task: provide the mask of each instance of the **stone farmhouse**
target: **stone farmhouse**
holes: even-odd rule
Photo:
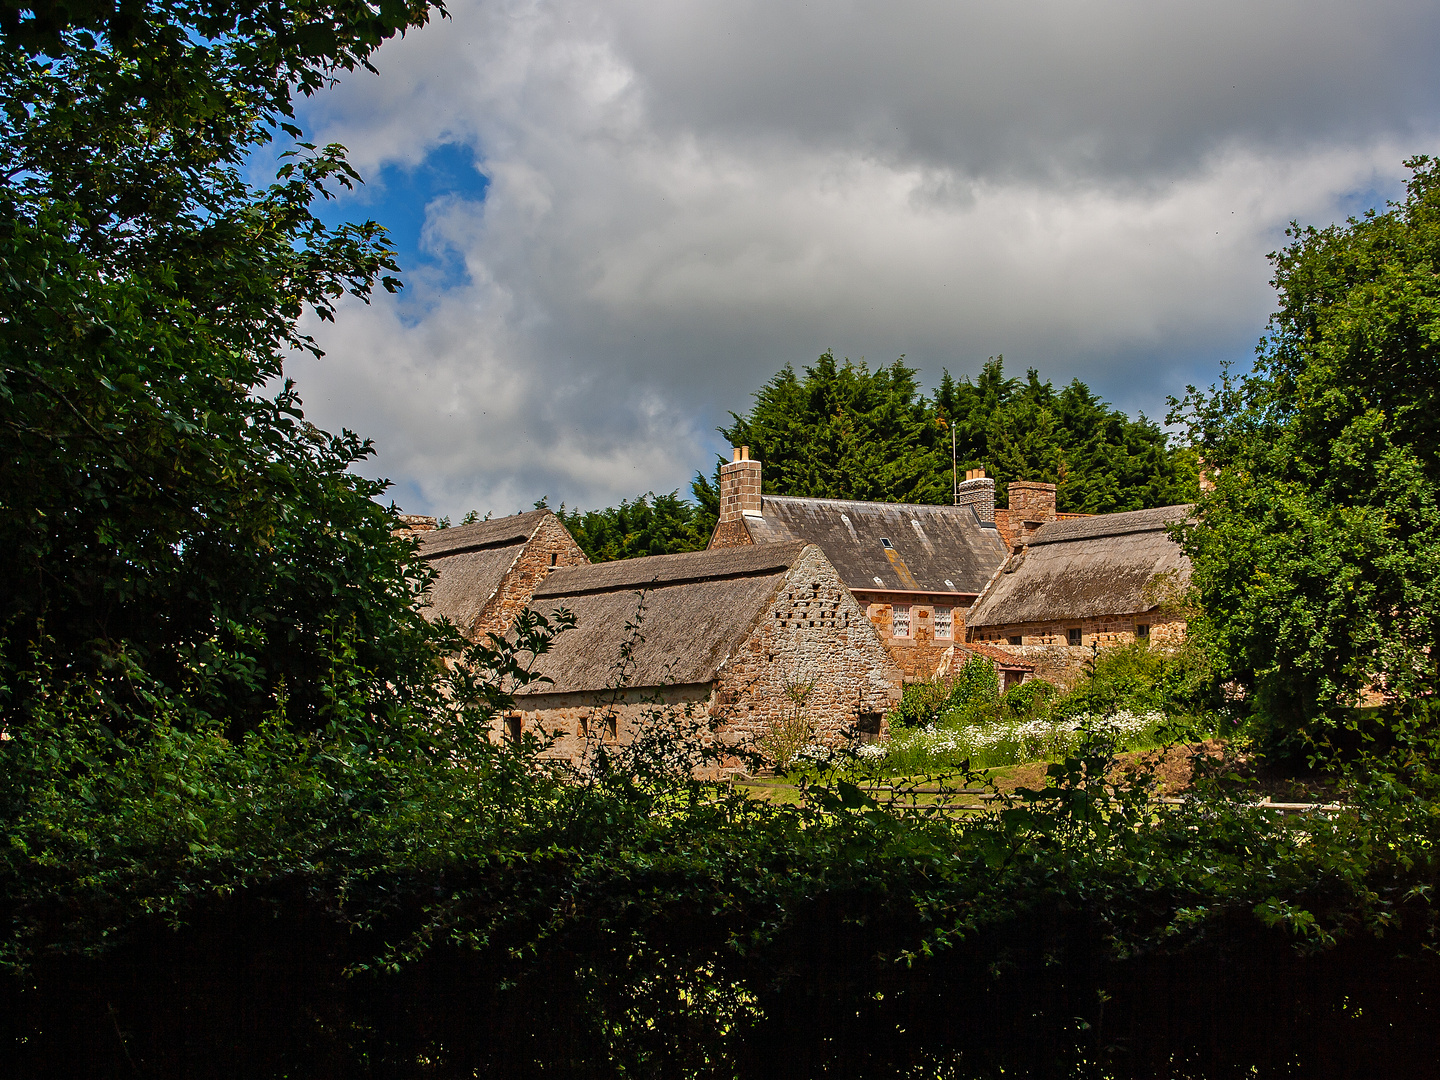
[[[958,505],[899,504],[765,495],[761,493],[762,463],[750,458],[748,447],[739,447],[721,470],[720,518],[710,543],[711,551],[801,541],[818,545],[873,624],[906,678],[929,678],[938,672],[953,644],[964,639],[966,612],[1007,554],[1007,543],[995,524],[994,481],[976,471],[961,486]]]
[[[437,530],[433,518],[401,514],[402,526],[420,539],[420,553],[437,573],[422,612],[430,619],[449,618],[469,641],[479,641],[489,634],[504,635],[551,569],[586,564],[590,562],[558,517],[546,508],[512,516]]]
[[[553,681],[531,685],[517,695],[517,711],[498,720],[500,736],[518,739],[524,730],[554,736],[554,755],[581,762],[593,740],[619,745],[632,744],[659,706],[688,711],[707,723],[703,739],[717,741],[723,767],[741,767],[744,748],[760,745],[802,704],[812,740],[835,745],[860,736],[882,736],[885,714],[900,697],[900,674],[863,608],[846,587],[839,571],[817,545],[795,540],[555,569],[534,591],[531,607],[545,615],[563,607],[576,615],[577,627],[558,637],[551,651],[537,659],[534,670]]]
[[[1063,683],[1070,681],[1097,649],[1142,640],[1175,645],[1185,637],[1185,619],[1165,604],[1188,583],[1191,564],[1166,530],[1193,512],[1191,504],[1145,510],[1052,521],[1030,531],[1028,523],[1019,524],[1011,553],[997,569],[967,615],[967,643],[997,647],[1034,665],[1038,676]]]

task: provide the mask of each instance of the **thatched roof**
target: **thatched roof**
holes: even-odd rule
[[[762,502],[762,516],[742,519],[756,544],[801,540],[819,545],[851,590],[924,591],[976,595],[1005,558],[1005,548],[994,527],[983,527],[971,508],[943,505],[879,503],[766,495]]]
[[[535,669],[553,681],[531,685],[530,694],[604,690],[615,685],[626,623],[642,619],[626,686],[645,687],[709,682],[763,614],[807,545],[783,543],[641,558],[555,570],[537,591],[529,607],[547,615],[562,607],[577,617],[577,628],[558,637],[552,651],[539,659]]]
[[[427,595],[428,605],[422,609],[428,619],[448,618],[464,632],[468,633],[539,525],[553,511],[541,509],[493,520],[428,532],[420,535],[420,553],[436,571],[438,576]]]
[[[987,627],[1069,620],[1109,615],[1139,614],[1154,609],[1155,602],[1146,589],[1160,575],[1173,574],[1181,585],[1189,579],[1190,563],[1167,533],[1167,526],[1188,516],[1194,506],[1180,505],[1145,510],[1053,522],[1042,527],[1022,553],[1008,558],[965,617],[967,627]]]

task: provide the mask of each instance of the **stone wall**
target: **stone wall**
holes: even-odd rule
[[[578,762],[590,738],[623,745],[633,743],[645,726],[661,722],[683,724],[686,708],[705,722],[723,755],[722,766],[733,770],[749,764],[739,750],[760,745],[776,726],[791,723],[799,712],[815,741],[838,746],[856,735],[864,723],[875,737],[883,736],[883,716],[900,698],[900,673],[863,611],[818,548],[807,547],[771,603],[761,612],[749,634],[724,663],[712,684],[630,689],[613,701],[606,693],[532,695],[520,698],[516,716],[497,719],[493,737],[507,737],[516,721],[524,730],[555,737],[553,755]],[[668,719],[655,717],[657,708],[670,714]]]
[[[589,559],[579,547],[556,515],[547,513],[506,574],[496,592],[485,605],[472,633],[472,640],[483,640],[488,633],[505,634],[521,610],[530,602],[535,590],[552,568],[575,565],[588,564]]]
[[[955,641],[963,641],[965,636],[965,615],[973,598],[957,599],[954,604],[946,604],[930,599],[923,600],[873,593],[862,593],[867,615],[906,681],[924,680],[934,677]],[[910,610],[910,628],[908,636],[898,638],[894,633],[894,610],[896,606],[907,606]],[[935,608],[951,607],[952,617],[951,635],[947,637],[936,635]]]
[[[722,666],[716,688],[715,710],[723,722],[719,738],[730,746],[759,742],[775,724],[785,722],[796,710],[791,696],[810,686],[801,710],[814,729],[817,741],[836,746],[854,736],[863,716],[877,735],[883,734],[882,717],[899,698],[901,678],[897,667],[862,609],[818,547],[809,546],[787,576],[785,584],[746,640]]]
[[[978,628],[969,632],[970,640],[1000,647],[1035,666],[1036,677],[1068,687],[1084,672],[1085,665],[1094,655],[1093,647],[1104,648],[1135,643],[1138,638],[1136,626],[1147,627],[1150,644],[1160,647],[1174,647],[1185,641],[1186,627],[1185,620],[1152,612],[1038,623]],[[1079,628],[1080,646],[1070,646],[1069,631]]]

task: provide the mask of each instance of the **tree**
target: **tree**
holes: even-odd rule
[[[721,430],[734,445],[749,445],[753,455],[765,462],[765,490],[774,494],[943,504],[951,499],[950,427],[955,434],[956,463],[961,470],[983,466],[997,481],[997,496],[1003,503],[1010,480],[1057,482],[1059,509],[1072,512],[1105,513],[1190,501],[1198,491],[1193,458],[1186,450],[1169,447],[1164,431],[1143,416],[1133,421],[1098,398],[1078,378],[1059,393],[1032,368],[1024,380],[1005,377],[1002,357],[990,358],[975,379],[955,379],[946,370],[933,397],[921,395],[915,371],[899,360],[872,373],[865,364],[839,363],[827,352],[800,377],[787,365],[756,394],[754,407]]]
[[[1440,412],[1434,405],[1440,378],[1440,165],[1423,156],[1407,163],[1412,172],[1404,202],[1324,229],[1291,225],[1291,244],[1272,257],[1280,302],[1252,371],[1176,401],[1173,418],[1188,420],[1192,439],[1217,479],[1215,491],[1202,500],[1200,521],[1185,532],[1185,544],[1195,563],[1194,586],[1205,613],[1198,625],[1223,674],[1244,688],[1260,728],[1280,744],[1295,744],[1297,736],[1323,737],[1368,688],[1396,703],[1413,702],[1435,693],[1440,655],[1440,518],[1435,501],[1440,474]]]
[[[619,506],[583,512],[561,508],[558,515],[582,550],[594,562],[699,550],[706,548],[718,515],[706,512],[703,506],[680,499],[676,491],[662,496],[649,492],[631,501],[622,500]]]
[[[734,423],[719,430],[735,445],[750,445],[752,455],[766,462],[764,485],[766,492],[798,496],[908,502],[941,502],[949,497],[948,463],[939,452],[939,442],[949,442],[935,423],[921,393],[913,371],[900,360],[871,372],[865,363],[840,363],[827,351],[800,379],[788,364],[755,394],[755,406],[746,414],[731,413]]]
[[[339,296],[398,286],[390,246],[375,223],[328,228],[310,211],[311,201],[357,181],[340,148],[310,146],[292,122],[292,90],[310,94],[341,72],[364,64],[381,41],[428,19],[427,0],[368,5],[357,0],[317,0],[279,5],[251,0],[154,0],[5,7],[0,15],[0,269],[6,283],[0,305],[0,618],[8,669],[42,661],[59,678],[101,679],[116,731],[150,708],[134,691],[136,666],[198,718],[219,718],[235,735],[280,706],[293,723],[313,728],[333,720],[341,698],[372,719],[396,708],[428,668],[427,632],[411,608],[417,580],[407,545],[392,539],[390,515],[371,499],[384,489],[347,471],[371,446],[353,434],[328,435],[305,421],[292,387],[267,397],[290,349],[318,350],[295,326],[306,307],[328,319]],[[277,134],[288,141],[275,183],[254,189],[241,171]],[[5,728],[23,726],[27,701],[13,692],[3,703]]]

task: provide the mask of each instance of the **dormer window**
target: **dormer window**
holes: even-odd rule
[[[880,540],[883,548],[888,549],[893,549],[892,541],[888,538],[881,537]]]

